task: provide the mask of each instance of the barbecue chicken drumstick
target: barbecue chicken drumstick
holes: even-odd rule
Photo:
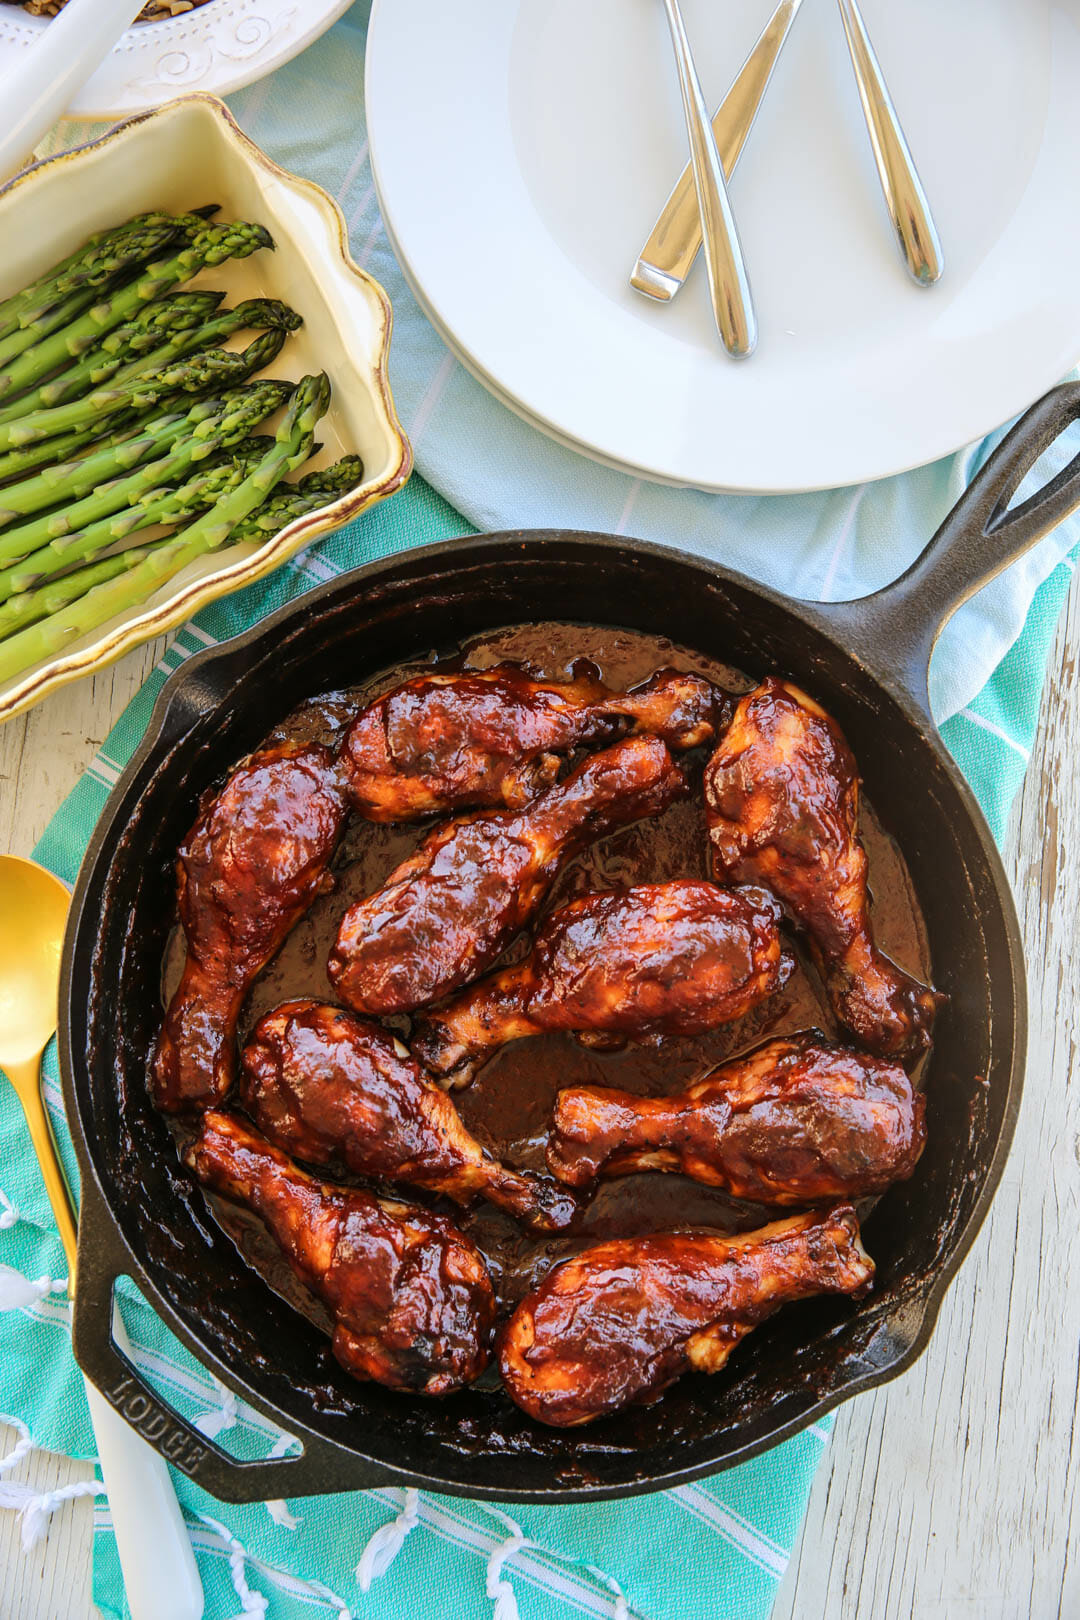
[[[373,1015],[406,1012],[447,995],[491,965],[538,908],[561,867],[581,849],[625,824],[657,814],[688,791],[687,781],[661,740],[634,736],[587,758],[562,782],[550,788],[522,811],[491,811],[453,820],[435,829],[376,893],[350,907],[343,918],[326,970],[340,995],[355,1011]]]
[[[719,1068],[678,1095],[648,1098],[594,1085],[564,1089],[557,1096],[547,1154],[550,1170],[569,1184],[582,1187],[595,1179],[648,1170],[677,1171],[743,1199],[769,1205],[794,1206],[872,1194],[911,1174],[925,1143],[924,1106],[901,1064],[833,1045],[815,1031],[776,1039]]]
[[[449,1222],[435,1214],[358,1189],[335,1188],[315,1181],[240,1120],[215,1109],[203,1115],[197,1137],[184,1151],[184,1160],[205,1187],[254,1211],[265,1224],[298,1278],[325,1302],[336,1322],[332,1342],[334,1356],[354,1377],[433,1396],[446,1393],[474,1380],[488,1361],[495,1306],[491,1283],[479,1251]]]
[[[504,1384],[513,1401],[533,1418],[554,1426],[582,1425],[634,1403],[649,1403],[686,1371],[719,1372],[740,1340],[781,1304],[825,1292],[854,1294],[868,1287],[874,1266],[861,1246],[854,1210],[842,1204],[827,1212],[805,1213],[735,1237],[712,1232],[674,1232],[606,1242],[582,1252],[551,1270],[538,1289],[519,1305],[501,1336],[500,1363]]]
[[[631,1039],[699,1033],[743,1016],[786,981],[793,965],[778,936],[779,906],[760,889],[726,890],[704,881],[683,880],[586,895],[553,912],[539,929],[533,953],[521,963],[489,977],[421,1020],[413,1039],[413,1053],[436,1075],[458,1085],[466,1083],[481,1061],[508,1041],[550,1030],[573,1031],[592,1044],[620,1045]]]
[[[204,804],[178,852],[176,868],[179,915],[188,944],[183,974],[166,1014],[153,1059],[152,1084],[157,1106],[170,1111],[207,1107],[223,1099],[233,1082],[236,1060],[235,1033],[247,989],[315,898],[333,886],[328,868],[348,811],[333,755],[321,745],[286,743],[260,750],[236,770],[219,793]]]
[[[261,1020],[242,1056],[239,1090],[241,1102],[265,1136],[277,1147],[311,1164],[339,1163],[358,1175],[410,1183],[467,1205],[480,1195],[538,1231],[558,1231],[570,1226],[579,1206],[559,1184],[534,1173],[512,1171],[494,1160],[467,1131],[447,1093],[426,1080],[415,1060],[382,1028],[339,1009],[311,1001],[296,1001],[277,1008]]]
[[[770,678],[738,702],[732,722],[706,768],[705,789],[714,872],[718,881],[764,884],[782,901],[794,922],[806,931],[820,965],[835,1015],[867,1048],[881,1055],[913,1055],[928,1046],[938,1003],[944,998],[891,963],[875,946],[868,912],[867,857],[858,836],[859,781],[853,756],[836,723],[811,699],[791,684]]]
[[[403,822],[437,812],[500,804],[519,809],[556,780],[561,756],[582,744],[608,743],[627,731],[653,734],[678,751],[712,741],[724,710],[724,696],[703,677],[665,668],[630,693],[613,692],[594,679],[580,677],[565,683],[534,680],[516,665],[504,664],[489,670],[418,676],[379,698],[355,720],[348,731],[342,753],[344,777],[354,808],[371,821]]]

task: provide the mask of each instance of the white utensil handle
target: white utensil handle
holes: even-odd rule
[[[143,0],[70,0],[63,10],[48,23],[39,42],[0,81],[0,106],[3,110],[3,127],[0,136],[0,181],[19,169],[30,158],[38,141],[64,113],[75,91],[85,83],[141,9]]]
[[[136,1433],[87,1379],[85,1385],[132,1620],[201,1620],[204,1610],[204,1596],[191,1544],[165,1461]]]

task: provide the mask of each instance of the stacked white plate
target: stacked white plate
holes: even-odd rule
[[[730,362],[716,339],[700,264],[674,304],[657,304],[630,289],[628,274],[688,153],[664,11],[658,0],[375,0],[367,48],[367,115],[373,165],[386,227],[416,296],[456,356],[502,401],[559,441],[629,472],[706,489],[785,492],[863,482],[933,460],[992,430],[1053,384],[1080,356],[1080,0],[863,0],[863,11],[933,207],[947,257],[943,281],[924,291],[907,278],[890,234],[836,7],[814,0],[800,11],[731,187],[759,317],[760,347],[748,362]],[[717,105],[771,12],[771,0],[683,0],[686,22],[708,98]]]

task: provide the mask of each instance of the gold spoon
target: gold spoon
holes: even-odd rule
[[[40,1090],[40,1061],[57,1025],[60,962],[70,898],[64,883],[36,863],[4,854],[0,858],[0,1063],[21,1103],[69,1267],[68,1293],[73,1295],[76,1266],[76,1227],[68,1194]]]
[[[9,855],[0,855],[0,1064],[19,1098],[69,1266],[68,1293],[73,1299],[76,1270],[76,1228],[71,1202],[41,1094],[40,1069],[43,1053],[57,1026],[60,964],[70,898],[65,884],[39,864]],[[130,1610],[135,1620],[196,1620],[203,1614],[204,1599],[193,1552],[165,1463],[87,1380],[85,1384]]]

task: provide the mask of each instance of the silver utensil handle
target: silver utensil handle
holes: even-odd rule
[[[687,164],[668,198],[630,275],[633,288],[660,301],[668,301],[679,291],[689,273],[702,242],[700,219],[691,164]],[[726,179],[730,179],[749,134],[777,60],[803,0],[780,0],[712,120],[713,133]]]
[[[702,231],[704,252],[716,325],[726,350],[734,357],[747,357],[756,346],[757,332],[751,294],[736,227],[727,194],[723,170],[677,1],[664,0],[677,62]]]
[[[944,267],[944,256],[930,207],[856,0],[838,0],[880,182],[907,269],[920,286],[930,286],[940,278]]]

